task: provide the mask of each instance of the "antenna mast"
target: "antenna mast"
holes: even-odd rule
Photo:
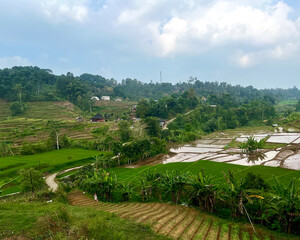
[[[162,72],[160,70],[160,83],[162,83]]]

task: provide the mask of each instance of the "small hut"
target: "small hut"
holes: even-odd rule
[[[80,116],[79,115],[76,119],[77,122],[83,122],[83,118]]]
[[[99,113],[97,114],[92,118],[91,119],[92,122],[105,122],[105,121],[104,117],[100,114]]]

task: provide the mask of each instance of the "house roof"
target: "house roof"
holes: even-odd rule
[[[101,114],[97,113],[92,119],[104,119],[104,118]]]

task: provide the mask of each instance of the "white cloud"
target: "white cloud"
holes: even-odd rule
[[[294,45],[300,39],[299,18],[297,22],[289,19],[289,14],[293,9],[281,1],[263,0],[265,1],[227,0],[214,1],[210,4],[204,4],[200,1],[189,0],[179,4],[177,1],[172,2],[168,2],[170,16],[160,10],[161,6],[155,1],[148,1],[144,4],[136,4],[129,9],[123,9],[118,18],[119,30],[134,36],[139,44],[150,52],[162,56],[167,56],[177,54],[198,54],[208,49],[212,49],[219,46],[230,47],[237,45],[242,45],[246,47],[257,48],[275,49],[274,57],[279,57],[280,45]],[[157,15],[161,12],[161,18]],[[152,19],[148,15],[153,15]]]
[[[19,56],[15,56],[11,57],[0,57],[0,69],[5,68],[10,68],[14,66],[27,66],[32,65],[28,59],[27,58],[23,58]]]
[[[87,5],[88,1],[84,0],[42,0],[40,3],[43,11],[46,15],[48,17],[54,21],[61,22],[59,21],[68,20],[73,20],[79,22],[85,22],[88,18],[88,9]]]
[[[238,50],[232,59],[239,66],[243,68],[248,68],[258,64],[262,64],[268,61],[279,60],[290,60],[288,59],[295,57],[293,58],[298,57],[298,56],[300,49],[300,42],[296,43],[289,43],[280,45],[267,49],[253,51],[245,52]]]

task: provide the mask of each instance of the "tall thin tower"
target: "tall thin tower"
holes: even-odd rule
[[[162,72],[160,70],[160,83],[162,83]]]

